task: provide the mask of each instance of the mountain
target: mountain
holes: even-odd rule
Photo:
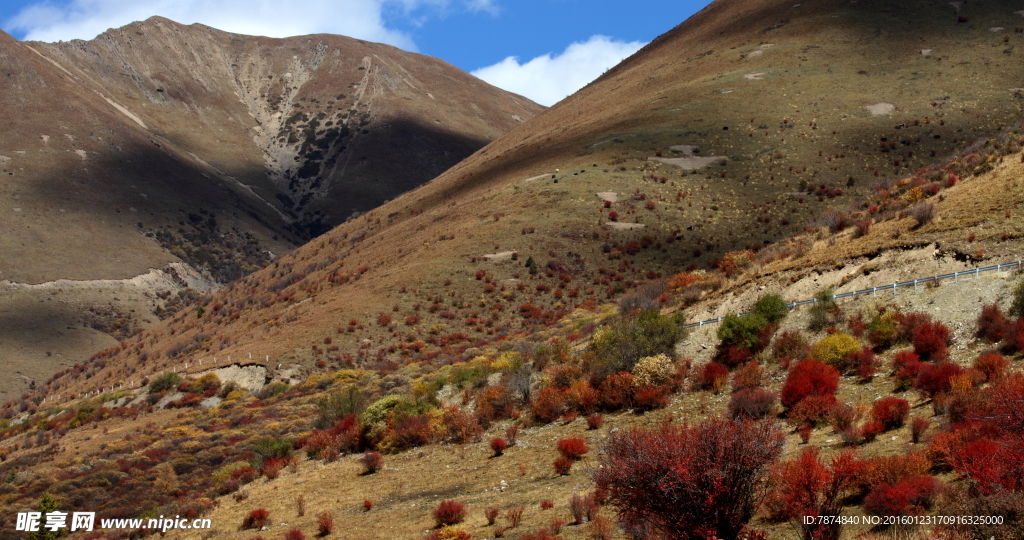
[[[527,99],[501,91],[440,60],[378,44],[332,35],[275,39],[236,35],[199,25],[186,26],[158,17],[106,32],[93,40],[56,43],[21,42],[0,33],[0,106],[7,113],[0,133],[1,207],[0,280],[10,281],[0,307],[5,323],[0,334],[0,347],[25,367],[24,380],[10,381],[15,388],[80,359],[158,320],[153,308],[166,311],[166,295],[189,285],[202,292],[239,277],[327,229],[427,181],[543,109]],[[61,279],[90,282],[63,285]]]
[[[585,88],[421,186],[319,238],[157,328],[139,351],[163,360],[147,369],[159,369],[197,357],[253,354],[273,366],[290,364],[306,373],[333,367],[356,366],[388,369],[494,341],[550,323],[588,301],[603,302],[680,272],[716,266],[731,252],[788,253],[779,241],[801,231],[830,207],[860,212],[863,198],[882,189],[896,191],[897,180],[934,173],[928,168],[977,140],[990,137],[1019,121],[1021,101],[1014,48],[1024,37],[1013,24],[1024,24],[1009,2],[937,7],[927,3],[829,2],[784,3],[716,1]],[[883,208],[868,217],[881,220],[896,216]]]

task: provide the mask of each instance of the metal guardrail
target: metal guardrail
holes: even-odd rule
[[[911,286],[915,288],[919,285],[951,278],[957,283],[960,277],[976,277],[982,273],[993,271],[999,271],[1017,267],[1024,267],[1024,261],[1019,261],[979,268],[971,270],[921,278],[888,285],[831,295],[833,300],[853,297],[866,294],[878,295],[876,293],[891,291],[895,294],[898,289]],[[717,318],[691,323],[684,325],[683,329],[696,328],[711,324],[721,323],[726,317]],[[817,298],[787,303],[789,309],[819,302]],[[750,314],[746,312],[735,314],[741,317]]]

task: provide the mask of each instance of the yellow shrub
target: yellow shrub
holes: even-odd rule
[[[215,485],[220,485],[230,478],[233,472],[239,469],[249,466],[248,461],[240,461],[236,462],[230,463],[221,467],[213,474],[212,479]]]
[[[832,365],[841,365],[844,359],[847,355],[860,349],[861,345],[857,339],[849,334],[841,333],[837,333],[828,336],[813,345],[811,351],[811,357],[822,362]]]
[[[658,386],[667,383],[670,379],[672,374],[673,364],[671,358],[664,354],[657,354],[659,355],[640,358],[635,365],[632,372],[635,377],[634,384],[638,386]]]
[[[519,368],[522,362],[520,355],[518,353],[510,351],[506,351],[499,356],[490,366],[491,370],[496,372]]]
[[[439,530],[434,534],[430,536],[431,539],[442,540],[465,540],[470,538],[470,534],[459,528],[446,525]]]

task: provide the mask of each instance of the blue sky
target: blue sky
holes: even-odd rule
[[[50,41],[92,38],[107,29],[158,14],[185,24],[198,22],[231,32],[279,37],[317,33],[333,33],[395,45],[401,48],[439,57],[497,86],[525,95],[548,106],[569,94],[705,6],[709,0],[641,0],[634,2],[602,0],[304,0],[300,3],[275,0],[0,0],[0,27],[17,38]]]

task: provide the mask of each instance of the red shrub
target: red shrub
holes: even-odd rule
[[[583,438],[575,437],[560,440],[557,444],[558,451],[564,456],[574,460],[578,460],[590,450]]]
[[[977,337],[989,343],[996,343],[1003,340],[1009,328],[1010,322],[1002,312],[997,303],[987,305],[983,306],[977,320]]]
[[[318,532],[319,536],[328,536],[333,530],[334,524],[333,515],[329,512],[323,512],[318,515],[317,524],[318,522]]]
[[[808,355],[810,351],[810,347],[806,340],[799,331],[793,330],[786,330],[779,334],[774,341],[772,348],[772,356],[784,364],[791,362],[798,362],[805,359]]]
[[[305,535],[301,530],[297,529],[291,529],[284,533],[284,540],[305,540]]]
[[[849,333],[858,338],[862,337],[867,327],[867,323],[864,319],[863,314],[859,313],[849,316],[847,320],[847,326],[849,330]]]
[[[794,421],[814,424],[825,418],[828,413],[836,407],[837,401],[834,395],[822,395],[820,396],[808,396],[787,411],[787,416]]]
[[[550,500],[542,500],[540,503],[540,507],[543,511],[544,510],[550,509],[554,507],[554,502]]]
[[[381,468],[383,461],[382,455],[376,452],[371,451],[363,454],[358,460],[360,464],[364,466],[364,474],[372,474],[376,472]]]
[[[863,509],[866,514],[877,516],[896,516],[907,515],[911,513],[910,502],[914,495],[911,491],[904,486],[897,487],[887,484],[882,484],[868,494],[863,503]]]
[[[904,486],[912,491],[915,495],[911,500],[911,504],[926,509],[930,509],[938,495],[945,489],[945,485],[939,480],[933,476],[927,474],[921,475],[908,476],[898,483],[897,487]]]
[[[494,507],[490,507],[485,510],[485,517],[487,520],[487,526],[493,525],[499,513],[498,509]]]
[[[762,386],[762,379],[764,371],[756,360],[747,363],[738,368],[733,374],[732,379],[732,387],[734,392],[744,389],[750,388],[754,388]]]
[[[920,360],[917,354],[909,351],[901,351],[894,356],[893,361],[893,374],[896,379],[899,386],[905,388],[910,386],[919,373],[923,364]]]
[[[519,424],[512,423],[505,431],[505,439],[509,446],[515,446],[519,429]]]
[[[560,476],[564,476],[569,474],[573,465],[576,461],[572,459],[564,456],[560,456],[552,463],[556,473]]]
[[[991,400],[990,423],[1006,437],[1024,437],[1024,375],[1018,373],[1010,377],[1006,378],[993,388],[991,394]]]
[[[804,449],[798,458],[781,464],[773,470],[774,488],[770,494],[767,504],[775,518],[795,520],[795,524],[800,528],[804,539],[825,540],[838,540],[842,525],[835,522],[820,523],[815,520],[805,520],[804,517],[833,516],[841,514],[844,499],[851,493],[859,465],[851,450],[834,457],[828,465],[820,459],[818,448],[811,446]]]
[[[607,495],[607,501],[618,509],[620,521],[629,529],[642,526],[645,520],[668,537],[678,539],[735,538],[754,513],[758,492],[767,473],[767,466],[780,455],[784,436],[772,423],[711,420],[695,426],[665,424],[654,430],[634,429],[612,435],[606,444],[600,466],[592,472],[598,490]]]
[[[701,390],[719,390],[723,387],[729,376],[729,371],[727,367],[716,362],[709,362],[703,366],[697,380],[697,384]]]
[[[509,528],[516,528],[520,525],[523,515],[525,509],[522,505],[508,509],[506,512],[505,517],[509,522]]]
[[[861,428],[861,435],[866,442],[871,442],[875,440],[879,434],[885,431],[885,425],[880,421],[876,419],[872,419],[865,422]]]
[[[919,515],[932,505],[933,501],[943,488],[941,482],[929,475],[918,475],[908,477],[895,484],[882,483],[868,494],[864,501],[863,507],[865,512],[870,515],[883,516]]]
[[[813,431],[813,425],[809,423],[802,423],[797,430],[801,440],[802,444],[808,444],[811,435]]]
[[[376,320],[378,325],[385,327],[391,323],[392,319],[391,315],[384,313],[379,313],[379,314]]]
[[[914,352],[924,361],[940,361],[945,360],[948,356],[948,345],[952,343],[950,330],[943,324],[937,321],[931,321],[918,325],[913,332],[913,338]]]
[[[983,373],[988,381],[993,381],[1001,378],[1006,370],[1009,366],[1009,361],[1001,355],[997,353],[989,353],[979,356],[974,362],[972,367]]]
[[[269,516],[269,511],[263,508],[259,508],[250,512],[243,522],[241,526],[242,529],[260,529],[268,524]]]
[[[859,417],[857,409],[850,405],[840,403],[836,403],[826,414],[826,420],[831,427],[838,433],[842,432],[853,426]]]
[[[915,445],[919,443],[922,435],[927,430],[931,423],[929,419],[921,417],[915,417],[911,422],[911,431],[912,441]]]
[[[574,524],[582,524],[586,520],[591,521],[601,507],[594,492],[587,495],[573,494],[569,502],[569,508],[574,520]]]
[[[1006,333],[1001,344],[1006,353],[1024,352],[1024,318],[1020,318],[1008,324]]]
[[[493,452],[494,457],[501,456],[508,446],[507,442],[503,438],[499,437],[494,437],[490,442],[490,446]]]
[[[263,475],[268,479],[272,480],[277,478],[281,470],[289,463],[290,459],[288,458],[282,458],[278,459],[269,459],[263,462],[262,467]]]
[[[860,350],[849,354],[845,363],[853,368],[861,381],[868,381],[872,379],[876,373],[880,363],[873,350],[869,347],[865,347]]]
[[[915,332],[923,325],[929,324],[933,321],[929,314],[915,312],[907,313],[897,313],[896,315],[896,320],[898,324],[896,337],[898,341],[912,343]]]
[[[729,368],[734,368],[750,360],[754,356],[754,351],[749,348],[736,345],[726,345],[718,351],[715,357],[715,362],[719,363]]]
[[[760,419],[764,418],[770,414],[777,400],[776,396],[771,392],[762,388],[745,388],[732,395],[728,405],[730,417],[734,419],[740,418],[755,419]]]
[[[364,511],[369,512],[373,507],[373,503],[372,501],[368,499],[364,499],[363,505]]]
[[[402,449],[426,445],[431,442],[432,430],[429,415],[419,415],[417,416],[404,416],[395,421],[392,427],[394,434],[393,439],[395,448]]]
[[[442,500],[433,511],[432,515],[435,520],[437,527],[448,525],[454,525],[460,523],[464,520],[466,511],[464,504],[454,500]]]
[[[619,215],[616,211],[612,211],[610,212],[609,212],[608,216],[611,221],[617,221]]]
[[[599,413],[595,413],[588,416],[586,420],[589,429],[599,429],[603,424],[603,415]]]
[[[668,402],[667,390],[664,387],[645,385],[636,389],[633,396],[633,407],[636,412],[649,411],[667,406]]]
[[[881,422],[886,430],[896,429],[903,426],[910,412],[910,406],[906,399],[894,397],[885,397],[874,402],[872,409],[872,414],[873,418]]]
[[[958,365],[948,361],[945,361],[939,364],[923,364],[914,382],[914,388],[933,398],[936,394],[948,392],[951,386],[950,379],[955,376],[962,374],[964,370]]]
[[[780,397],[781,403],[787,407],[791,407],[809,396],[819,396],[834,395],[838,388],[839,374],[837,369],[812,359],[808,359],[800,362],[791,369],[784,384]]]

